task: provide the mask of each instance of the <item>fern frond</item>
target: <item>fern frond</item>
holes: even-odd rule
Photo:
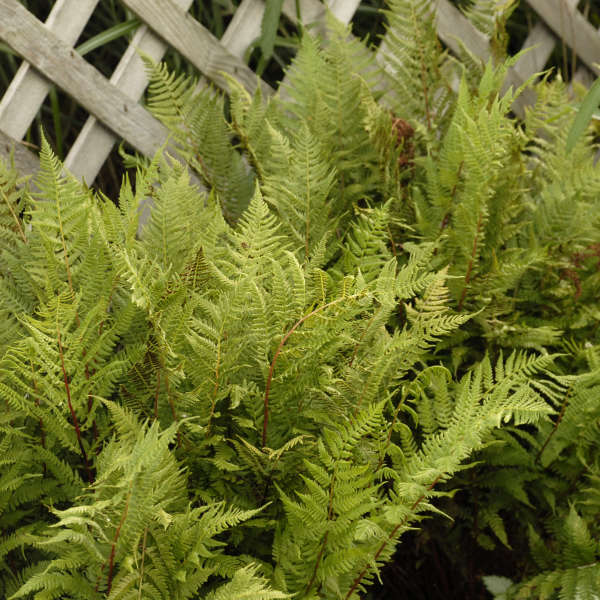
[[[290,598],[290,595],[277,590],[273,590],[265,579],[257,575],[257,569],[250,566],[237,571],[232,580],[207,596],[207,600],[243,600],[250,597],[260,600],[272,600],[277,599]]]
[[[293,158],[265,176],[264,193],[266,201],[275,208],[277,214],[294,240],[296,248],[302,248],[302,256],[305,262],[312,256],[315,248],[336,226],[335,218],[330,215],[331,207],[328,203],[336,172],[328,169],[328,163],[320,144],[305,124],[299,127],[289,147],[290,154]]]
[[[430,135],[435,122],[448,110],[451,97],[450,85],[446,84],[442,75],[442,66],[445,59],[436,32],[434,22],[435,3],[428,0],[389,0],[387,13],[388,21],[386,39],[379,53],[384,66],[384,70],[393,91],[390,100],[393,112],[400,117],[414,123],[423,124]]]

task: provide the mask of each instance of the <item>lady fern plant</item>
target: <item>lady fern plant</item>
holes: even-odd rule
[[[407,237],[438,244],[432,265],[449,267],[451,304],[459,313],[467,310],[476,313],[470,321],[437,348],[445,363],[457,375],[487,354],[494,356],[519,348],[562,354],[556,364],[556,380],[551,386],[530,381],[555,408],[557,415],[531,429],[509,427],[493,432],[485,449],[478,453],[481,466],[455,478],[451,490],[464,490],[442,505],[455,519],[453,527],[428,533],[438,544],[449,563],[472,582],[487,567],[462,557],[487,550],[490,564],[507,563],[502,574],[524,581],[505,591],[505,597],[550,598],[592,597],[600,585],[597,483],[598,447],[598,316],[600,213],[598,206],[598,172],[594,142],[589,136],[570,149],[568,137],[576,112],[560,79],[543,78],[534,88],[538,100],[520,123],[509,112],[517,91],[502,92],[506,70],[514,59],[502,62],[497,56],[496,64],[479,65],[468,58],[469,75],[462,77],[451,109],[439,112],[435,137],[427,135],[428,105],[425,93],[420,95],[421,103],[403,115],[424,138],[411,182],[402,199],[401,213],[415,233]],[[400,30],[396,44],[387,51],[400,57],[412,51],[412,64],[419,64],[418,46],[411,38],[409,21],[391,20]],[[497,15],[495,31],[483,30],[494,39],[503,39],[502,15]],[[402,3],[401,17],[417,10],[410,2]],[[403,71],[387,70],[392,86]],[[477,27],[482,25],[471,11],[466,11]],[[456,548],[465,549],[456,561]],[[476,551],[469,537],[480,547]],[[530,556],[524,559],[529,544]]]
[[[70,177],[44,142],[39,176],[28,192],[8,167],[2,167],[0,223],[0,395],[2,399],[0,495],[0,593],[6,598],[211,598],[357,599],[363,596],[409,532],[437,511],[458,512],[453,497],[459,492],[476,523],[459,514],[454,539],[472,535],[484,546],[492,533],[505,544],[503,510],[520,515],[518,535],[532,539],[532,559],[515,594],[565,588],[571,571],[592,558],[598,457],[593,418],[582,428],[583,415],[594,415],[599,363],[592,297],[596,278],[593,238],[599,227],[589,186],[596,176],[587,139],[572,154],[581,166],[566,181],[560,143],[565,130],[555,113],[562,90],[544,83],[538,90],[540,109],[521,127],[508,114],[513,94],[499,94],[507,64],[486,65],[476,86],[465,78],[455,93],[450,81],[458,65],[439,49],[429,22],[413,31],[410,18],[429,19],[417,6],[390,3],[390,23],[399,30],[385,49],[393,67],[378,73],[367,48],[332,21],[326,42],[305,34],[285,88],[273,98],[251,97],[232,80],[228,102],[210,89],[194,94],[192,83],[151,64],[152,95],[147,106],[172,130],[172,144],[188,165],[178,164],[166,152],[139,164],[134,182],[125,178],[116,204]],[[562,543],[574,527],[581,535],[556,558],[544,556],[540,516],[530,510],[529,494],[547,501],[547,517],[570,511],[564,527],[547,530]],[[418,70],[424,42],[436,65],[427,74],[428,97],[399,65]],[[584,478],[561,487],[560,474],[573,469]],[[571,221],[558,217],[574,196],[578,202]],[[485,479],[496,476],[501,504]],[[203,188],[191,183],[189,167],[200,176]],[[567,275],[568,259],[578,253],[573,275]],[[494,152],[486,165],[481,158],[492,141]],[[416,86],[410,106],[398,101]],[[152,207],[146,223],[140,217],[147,203]],[[524,486],[538,477],[537,487],[525,493]],[[526,474],[511,488],[513,473]],[[578,315],[569,330],[566,314]],[[564,351],[577,359],[571,368]]]

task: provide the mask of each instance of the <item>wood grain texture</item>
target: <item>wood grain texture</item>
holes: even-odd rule
[[[0,154],[4,159],[9,160],[12,154],[15,167],[20,175],[26,175],[35,174],[39,169],[39,160],[37,156],[23,145],[21,142],[13,138],[0,130]]]
[[[318,0],[300,0],[300,15],[303,23],[307,24],[316,22],[322,19],[326,13],[326,7]],[[296,0],[284,0],[282,11],[284,15],[294,23],[297,23]]]
[[[260,85],[266,97],[275,91],[263,81],[246,65],[238,58],[225,49],[213,35],[190,15],[185,12],[172,0],[122,0],[122,3],[135,13],[159,35],[217,85],[223,89],[228,89],[227,80],[223,73],[233,76],[252,92]]]
[[[524,80],[534,74],[543,70],[556,44],[556,39],[552,32],[545,24],[540,22],[533,27],[526,39],[523,45],[523,49],[528,49],[528,51],[522,55],[514,66],[514,69],[519,73],[520,77]]]
[[[439,0],[435,3],[437,7],[435,22],[438,35],[443,42],[455,53],[459,53],[461,41],[470,52],[479,58],[485,63],[491,56],[489,41],[485,35],[481,32],[454,6],[446,0]]]
[[[543,22],[539,22],[534,25],[523,44],[522,48],[528,50],[519,59],[511,70],[510,76],[517,75],[514,79],[514,84],[519,85],[543,70],[555,47],[558,40],[551,30],[543,23]],[[515,112],[520,116],[524,116],[526,107],[531,106],[535,103],[535,93],[531,90],[526,90],[523,95],[516,99],[514,106]],[[571,9],[577,6],[578,0],[564,0]]]
[[[141,106],[115,87],[100,73],[71,48],[46,28],[16,0],[0,0],[0,37],[39,71],[70,95],[88,111],[95,116],[120,137],[128,142],[141,153],[151,157],[167,139],[167,130]]]
[[[461,41],[472,54],[476,56],[484,63],[490,60],[492,53],[489,39],[472,24],[458,9],[446,0],[437,0],[436,27],[439,36],[454,53],[459,51]],[[513,67],[507,71],[503,93],[511,87],[515,90],[521,87],[524,82],[536,71],[529,73],[518,70]],[[513,103],[512,109],[518,116],[523,117],[525,113],[525,107],[535,102],[535,93],[530,89],[525,89]]]
[[[118,64],[110,79],[111,83],[129,97],[136,102],[140,100],[148,84],[145,66],[140,56],[140,51],[157,62],[161,60],[169,46],[146,25],[141,25],[136,31],[127,49]],[[103,125],[95,116],[91,115],[88,118],[65,159],[65,166],[74,174],[79,177],[83,177],[88,184],[92,183],[96,177],[118,138],[114,133]],[[183,10],[188,10],[194,0],[175,0]]]
[[[28,62],[22,62],[0,102],[0,129],[16,139],[22,139],[33,121],[49,90],[51,85],[49,81],[35,71]],[[53,6],[46,22],[46,27],[54,33],[69,46],[73,46],[81,33],[98,3],[98,0],[57,0]]]
[[[263,0],[243,0],[236,10],[231,21],[226,29],[220,42],[232,55],[242,60],[247,50],[250,46],[260,35],[262,18],[264,10],[264,4]]]
[[[66,166],[91,184],[117,138],[123,138],[143,154],[152,155],[167,139],[167,130],[137,103],[147,85],[144,67],[138,55],[138,48],[158,62],[170,44],[218,86],[228,89],[224,72],[234,76],[252,92],[259,84],[266,95],[273,93],[272,89],[255,75],[243,62],[244,55],[251,43],[259,36],[264,0],[243,0],[220,42],[186,12],[193,0],[121,0],[143,21],[109,82],[71,49],[99,0],[57,0],[44,28],[17,0],[0,0],[0,37],[25,59],[0,103],[0,130],[14,138],[22,137],[35,116],[52,82],[74,97],[91,115],[67,157]],[[544,21],[534,26],[523,47],[536,46],[521,58],[507,76],[507,85],[518,86],[543,67],[557,42],[562,38],[594,73],[600,74],[600,70],[594,63],[600,61],[600,35],[577,9],[577,0],[526,0]],[[485,63],[491,56],[489,40],[469,22],[463,14],[447,0],[435,0],[437,34],[452,51],[457,52],[462,44]],[[301,17],[305,24],[323,22],[328,8],[341,22],[349,23],[361,0],[299,0]],[[517,114],[523,114],[525,106],[536,99],[528,90],[514,105]],[[289,20],[296,21],[296,0],[284,0],[283,12]]]
[[[581,13],[576,9],[576,5],[569,5],[563,0],[527,0],[528,4],[532,7],[553,31],[559,40],[563,40],[586,65],[597,77],[600,73],[600,35]]]
[[[345,24],[349,24],[359,5],[361,0],[327,0],[326,3],[329,9],[338,20]]]

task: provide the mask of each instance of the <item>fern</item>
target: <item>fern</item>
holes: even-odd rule
[[[436,42],[431,2],[392,1],[387,12],[389,34],[379,55],[387,74],[382,78],[369,48],[332,20],[325,40],[305,31],[284,88],[268,100],[231,81],[229,98],[150,63],[149,109],[168,126],[177,161],[166,151],[149,160],[136,159],[135,179],[125,178],[116,204],[69,176],[44,141],[36,193],[26,189],[11,168],[0,169],[0,399],[0,596],[10,598],[238,598],[359,599],[397,555],[416,571],[409,585],[427,589],[415,574],[439,550],[443,563],[474,581],[502,557],[512,566],[514,583],[504,597],[584,598],[597,588],[600,457],[598,453],[599,334],[597,305],[600,215],[593,140],[584,136],[569,154],[565,141],[573,116],[561,81],[538,83],[537,107],[519,124],[509,110],[521,90],[502,91],[511,60],[500,54],[463,77],[456,93],[449,83],[460,67]],[[480,2],[468,14],[500,44],[506,12]],[[474,554],[473,562],[456,555],[456,546]]]
[[[389,0],[388,29],[383,48],[380,50],[385,72],[390,80],[392,92],[392,110],[399,116],[419,124],[431,135],[434,124],[448,110],[451,90],[443,75],[445,58],[436,34],[434,23],[435,3],[429,0],[423,1],[414,0],[404,1]]]

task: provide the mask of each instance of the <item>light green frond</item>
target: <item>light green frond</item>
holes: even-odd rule
[[[267,580],[257,575],[257,569],[250,566],[237,571],[232,580],[207,596],[207,600],[243,600],[251,598],[258,600],[270,600],[290,598],[290,595],[273,589],[269,586]]]
[[[392,92],[389,100],[396,115],[413,123],[421,123],[431,135],[434,122],[441,118],[448,109],[451,96],[450,86],[444,81],[441,70],[445,58],[435,30],[434,19],[435,3],[430,0],[388,0],[389,9],[386,13],[388,17],[386,40],[380,51],[385,74],[389,81]]]
[[[352,205],[378,186],[377,176],[379,170],[377,153],[370,142],[368,133],[363,124],[368,111],[362,97],[369,94],[369,84],[365,85],[365,80],[372,82],[374,69],[373,56],[363,43],[355,39],[349,39],[349,30],[331,18],[328,22],[328,39],[326,45],[305,31],[301,41],[301,46],[289,70],[287,85],[283,86],[282,110],[295,116],[283,122],[289,134],[298,129],[299,123],[307,123],[313,137],[319,140],[329,161],[328,171],[335,171],[337,176],[331,213],[335,216],[344,214]],[[317,114],[321,115],[320,120],[313,117]]]
[[[391,258],[391,253],[387,247],[389,236],[388,228],[389,222],[389,204],[371,209],[365,209],[359,214],[345,240],[343,252],[337,267],[341,276],[354,273],[359,270],[367,283],[371,283],[380,273],[384,264]]]
[[[305,263],[311,256],[320,241],[336,227],[336,220],[329,202],[336,172],[331,168],[321,145],[304,123],[293,136],[289,149],[293,159],[266,173],[263,188],[265,199],[274,209],[294,241],[294,250]]]

